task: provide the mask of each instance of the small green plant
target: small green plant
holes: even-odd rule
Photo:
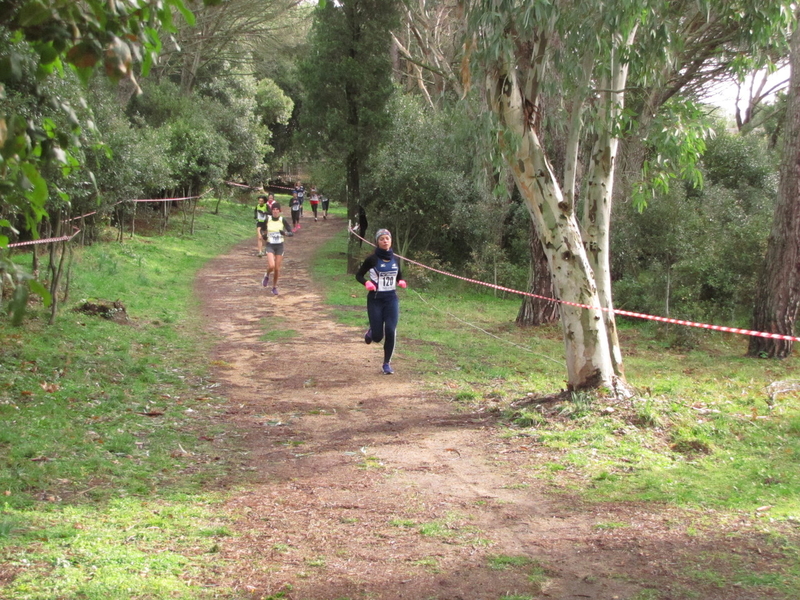
[[[534,564],[528,575],[528,579],[537,592],[542,591],[548,579],[548,577],[545,568],[538,563],[534,561]]]
[[[658,600],[662,596],[658,590],[648,588],[638,591],[630,600]]]
[[[318,568],[322,568],[326,566],[326,559],[320,557],[312,559],[307,559],[304,563],[310,567]]]
[[[406,519],[401,519],[393,519],[389,521],[390,525],[395,527],[412,528],[416,526],[416,522],[412,520]]]
[[[514,567],[528,566],[532,561],[529,557],[525,556],[494,555],[487,557],[487,564],[490,569],[495,570],[505,570]]]
[[[587,416],[591,414],[592,405],[596,399],[593,393],[584,391],[576,391],[570,393],[570,397],[569,401],[563,404],[560,411],[560,416],[572,419],[578,419]]]
[[[598,530],[609,530],[618,529],[622,528],[629,527],[629,523],[617,522],[603,522],[601,523],[597,523],[593,525],[593,529]]]
[[[229,537],[233,535],[233,533],[228,527],[224,526],[218,526],[216,527],[207,529],[203,529],[198,532],[198,535],[205,537]]]
[[[278,342],[292,339],[298,336],[297,330],[292,330],[270,329],[260,336],[260,341],[273,342]]]
[[[421,535],[431,537],[444,537],[446,538],[455,536],[455,531],[448,525],[441,521],[433,521],[419,525],[418,530]]]
[[[521,490],[530,488],[530,484],[526,483],[514,483],[512,484],[508,484],[503,486],[502,485],[503,489],[517,490]]]
[[[478,399],[479,395],[476,391],[472,390],[468,390],[464,391],[461,391],[456,394],[453,399],[455,402],[464,403],[469,403],[474,401]]]
[[[531,427],[544,424],[547,422],[545,417],[541,413],[534,411],[522,410],[515,413],[512,419],[514,424],[520,427]]]
[[[441,570],[438,559],[431,557],[426,557],[413,561],[411,564],[415,566],[424,567],[428,572],[433,573],[440,573]]]
[[[19,530],[19,522],[17,519],[3,516],[4,517],[0,517],[0,539],[5,538],[10,538],[15,532]]]
[[[363,459],[359,464],[359,468],[367,470],[374,469],[381,469],[385,468],[385,466],[381,459],[375,456],[365,455]]]
[[[636,415],[635,413],[634,424],[640,427],[649,427],[654,428],[663,426],[663,418],[656,409],[653,402],[649,399],[639,399],[635,404]]]

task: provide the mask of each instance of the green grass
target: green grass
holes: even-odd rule
[[[223,409],[224,399],[217,396],[206,374],[209,340],[196,317],[196,301],[191,291],[196,272],[205,262],[251,234],[250,207],[222,202],[218,216],[201,209],[193,236],[180,234],[180,224],[164,237],[137,236],[122,243],[102,243],[76,250],[70,299],[63,304],[54,326],[46,326],[46,310],[33,307],[21,328],[11,328],[5,318],[0,323],[0,546],[0,560],[17,574],[0,588],[0,597],[12,599],[64,598],[105,599],[237,597],[230,589],[212,593],[195,583],[216,557],[218,540],[230,534],[212,484],[227,471],[226,461],[209,459],[225,449],[209,445],[220,432],[213,417]],[[131,321],[123,324],[71,310],[86,300],[121,300]]]
[[[525,556],[492,555],[487,558],[487,563],[490,569],[495,570],[506,570],[513,567],[520,567],[529,565],[532,561],[529,557]]]

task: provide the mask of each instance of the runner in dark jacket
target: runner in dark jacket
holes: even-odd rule
[[[389,375],[395,373],[390,365],[396,342],[396,329],[399,318],[399,302],[396,292],[397,287],[406,288],[399,262],[393,253],[391,233],[386,229],[379,229],[375,237],[377,246],[375,252],[365,260],[356,274],[356,280],[368,289],[367,300],[367,309],[370,327],[364,336],[365,343],[379,342],[385,338],[384,347],[384,362],[382,368],[384,374]]]

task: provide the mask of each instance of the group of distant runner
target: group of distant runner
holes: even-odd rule
[[[282,208],[280,203],[276,201],[273,193],[258,196],[257,204],[254,210],[254,217],[257,227],[257,235],[258,257],[266,256],[267,262],[267,269],[262,281],[262,287],[269,287],[271,277],[273,295],[279,295],[277,284],[280,276],[280,270],[283,258],[285,237],[290,237],[302,228],[301,221],[306,191],[301,182],[297,182],[293,190],[289,204],[292,217],[292,222],[291,226],[281,214]],[[312,187],[310,191],[309,203],[314,215],[314,222],[318,221],[318,211],[321,203],[323,220],[327,220],[329,204],[329,198],[320,195],[316,187]]]
[[[375,234],[376,250],[362,264],[355,276],[357,281],[367,289],[367,309],[369,328],[364,335],[365,344],[384,341],[382,372],[387,375],[394,373],[391,363],[396,341],[396,329],[399,317],[399,301],[396,292],[397,287],[406,288],[406,282],[403,278],[399,262],[394,255],[392,247],[392,235],[388,229],[379,229]],[[277,286],[284,254],[284,237],[291,237],[302,228],[301,222],[306,191],[302,183],[298,182],[293,189],[289,203],[292,217],[291,225],[281,214],[281,207],[272,193],[258,196],[254,214],[257,226],[258,257],[266,256],[267,268],[261,285],[266,288],[272,281],[272,294],[277,296],[279,292]],[[312,186],[308,197],[315,223],[318,221],[320,206],[322,219],[327,220],[329,205],[329,199]],[[361,231],[362,236],[367,232]]]

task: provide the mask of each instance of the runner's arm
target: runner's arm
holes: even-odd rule
[[[368,280],[365,276],[369,271],[375,264],[376,255],[372,254],[362,264],[355,276],[356,280],[362,285],[366,285]]]

